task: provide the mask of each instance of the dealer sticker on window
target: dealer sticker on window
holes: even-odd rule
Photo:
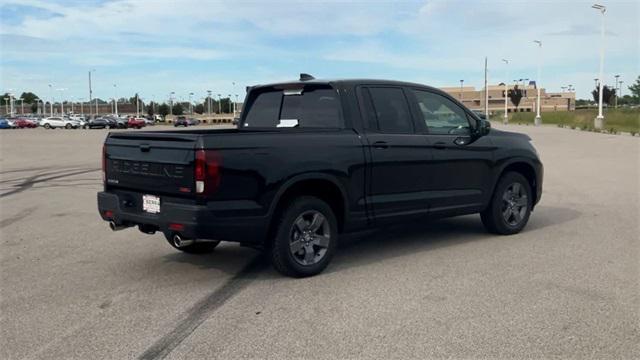
[[[161,212],[160,211],[160,198],[156,196],[150,195],[143,195],[142,201],[143,199],[142,205],[143,211],[156,214]]]

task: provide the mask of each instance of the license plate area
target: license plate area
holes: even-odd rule
[[[142,210],[145,212],[149,213],[156,214],[160,213],[161,206],[160,201],[160,197],[152,195],[143,195],[142,198]]]

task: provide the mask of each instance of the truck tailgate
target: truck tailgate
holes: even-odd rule
[[[107,187],[134,190],[140,190],[146,193],[151,193],[189,196],[194,194],[194,156],[196,147],[199,142],[199,135],[191,134],[144,132],[146,133],[111,133],[105,143],[105,179]]]

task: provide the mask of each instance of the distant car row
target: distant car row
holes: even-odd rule
[[[84,116],[72,115],[70,116],[56,116],[40,118],[41,117],[31,116],[7,118],[0,118],[0,129],[27,128],[35,128],[39,126],[48,129],[64,128],[65,129],[80,129],[78,128],[89,129],[103,128],[110,129],[120,129],[129,128],[140,129],[149,125],[155,125],[157,118],[153,117],[118,116],[114,115],[108,115],[86,119]],[[197,120],[191,119],[184,119],[183,127],[198,124]]]

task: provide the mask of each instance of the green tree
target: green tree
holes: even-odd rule
[[[640,102],[640,77],[639,75],[634,84],[630,85],[628,88],[631,92],[633,98],[635,99],[636,103]]]
[[[33,101],[35,102],[31,103],[30,107],[31,111],[31,113],[37,113],[38,109],[38,102]]]
[[[169,113],[169,107],[165,102],[158,107],[158,112],[164,119]]]
[[[31,92],[23,92],[20,97],[20,99],[24,99],[22,100],[26,103],[32,104],[36,102],[36,99],[38,99],[38,96],[35,94]]]
[[[614,103],[616,95],[616,90],[610,88],[606,85],[604,85],[603,88],[603,102],[607,104],[607,105],[611,105]],[[599,101],[599,87],[596,87],[592,92],[593,97],[595,102],[598,103]]]
[[[509,90],[508,92],[508,96],[516,108],[516,112],[523,96],[523,90],[519,89],[517,85],[515,85],[514,88]]]
[[[154,114],[154,108],[156,105],[152,100],[146,107],[147,114],[150,116],[153,116]]]
[[[204,105],[202,104],[197,104],[194,108],[194,112],[198,114],[203,114],[205,110],[204,109]]]
[[[172,110],[172,114],[178,116],[178,115],[182,115],[184,111],[182,104],[178,103],[177,103],[173,105]]]

